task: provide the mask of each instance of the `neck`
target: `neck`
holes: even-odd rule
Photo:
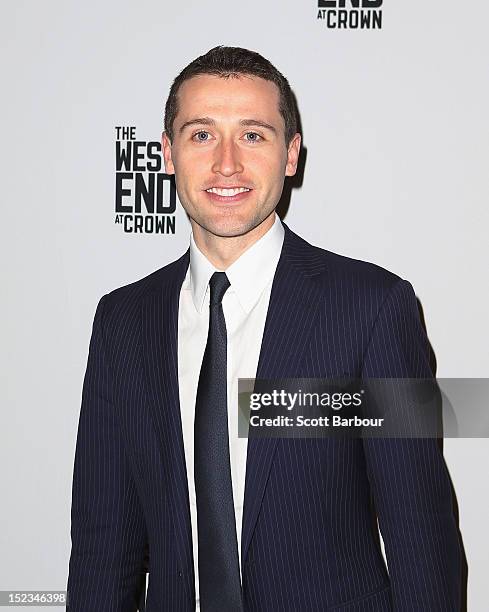
[[[198,248],[215,267],[220,271],[224,271],[235,261],[249,248],[261,238],[273,225],[275,218],[275,210],[270,215],[257,226],[244,234],[237,236],[223,237],[212,234],[193,221],[191,220],[192,229],[194,240]]]

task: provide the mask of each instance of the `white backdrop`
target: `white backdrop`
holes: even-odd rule
[[[142,277],[179,256],[187,247],[190,226],[178,205],[175,235],[127,234],[114,221],[115,125],[134,125],[141,140],[160,140],[163,107],[172,79],[189,61],[219,43],[258,50],[287,76],[298,98],[307,157],[302,188],[294,190],[285,222],[310,242],[345,255],[375,262],[411,281],[424,310],[429,337],[437,355],[439,377],[489,377],[488,325],[489,295],[487,267],[489,91],[487,20],[489,4],[483,0],[462,3],[451,0],[384,0],[382,30],[331,30],[317,18],[317,0],[232,3],[222,0],[176,2],[17,1],[4,4],[1,24],[2,56],[2,258],[3,269],[1,422],[0,589],[66,589],[68,565],[72,468],[82,385],[95,306],[104,292]],[[489,540],[487,525],[489,441],[473,439],[445,441],[445,455],[458,497],[460,521],[469,567],[468,610],[486,611]]]

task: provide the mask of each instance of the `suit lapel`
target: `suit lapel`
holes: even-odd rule
[[[173,519],[177,554],[180,567],[186,571],[193,571],[193,560],[187,477],[182,432],[178,380],[178,315],[180,291],[189,263],[189,250],[181,258],[160,271],[161,277],[156,279],[155,287],[143,298],[141,315],[144,369],[147,377],[150,409],[163,454],[163,461],[168,487],[170,512]]]
[[[321,299],[321,281],[324,268],[324,260],[319,251],[297,236],[284,223],[285,233],[283,247],[273,282],[257,370],[256,379],[296,378],[301,370],[301,359],[318,313],[318,306]],[[278,442],[278,438],[249,438],[248,443],[242,530],[241,537],[241,557],[243,568],[263,498],[267,481]]]

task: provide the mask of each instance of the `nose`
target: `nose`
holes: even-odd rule
[[[225,176],[230,176],[243,171],[243,166],[241,160],[240,152],[237,145],[232,140],[222,140],[215,150],[215,155],[212,169],[214,173],[219,173]]]

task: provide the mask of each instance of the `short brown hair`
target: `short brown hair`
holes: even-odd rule
[[[297,110],[294,97],[287,79],[265,58],[258,53],[247,49],[236,47],[218,46],[213,48],[203,55],[195,59],[181,71],[172,84],[165,106],[164,128],[169,140],[173,141],[173,124],[178,111],[178,92],[183,82],[195,76],[206,74],[227,78],[242,74],[256,76],[275,83],[279,90],[279,110],[284,120],[286,145],[288,145],[297,131]]]

